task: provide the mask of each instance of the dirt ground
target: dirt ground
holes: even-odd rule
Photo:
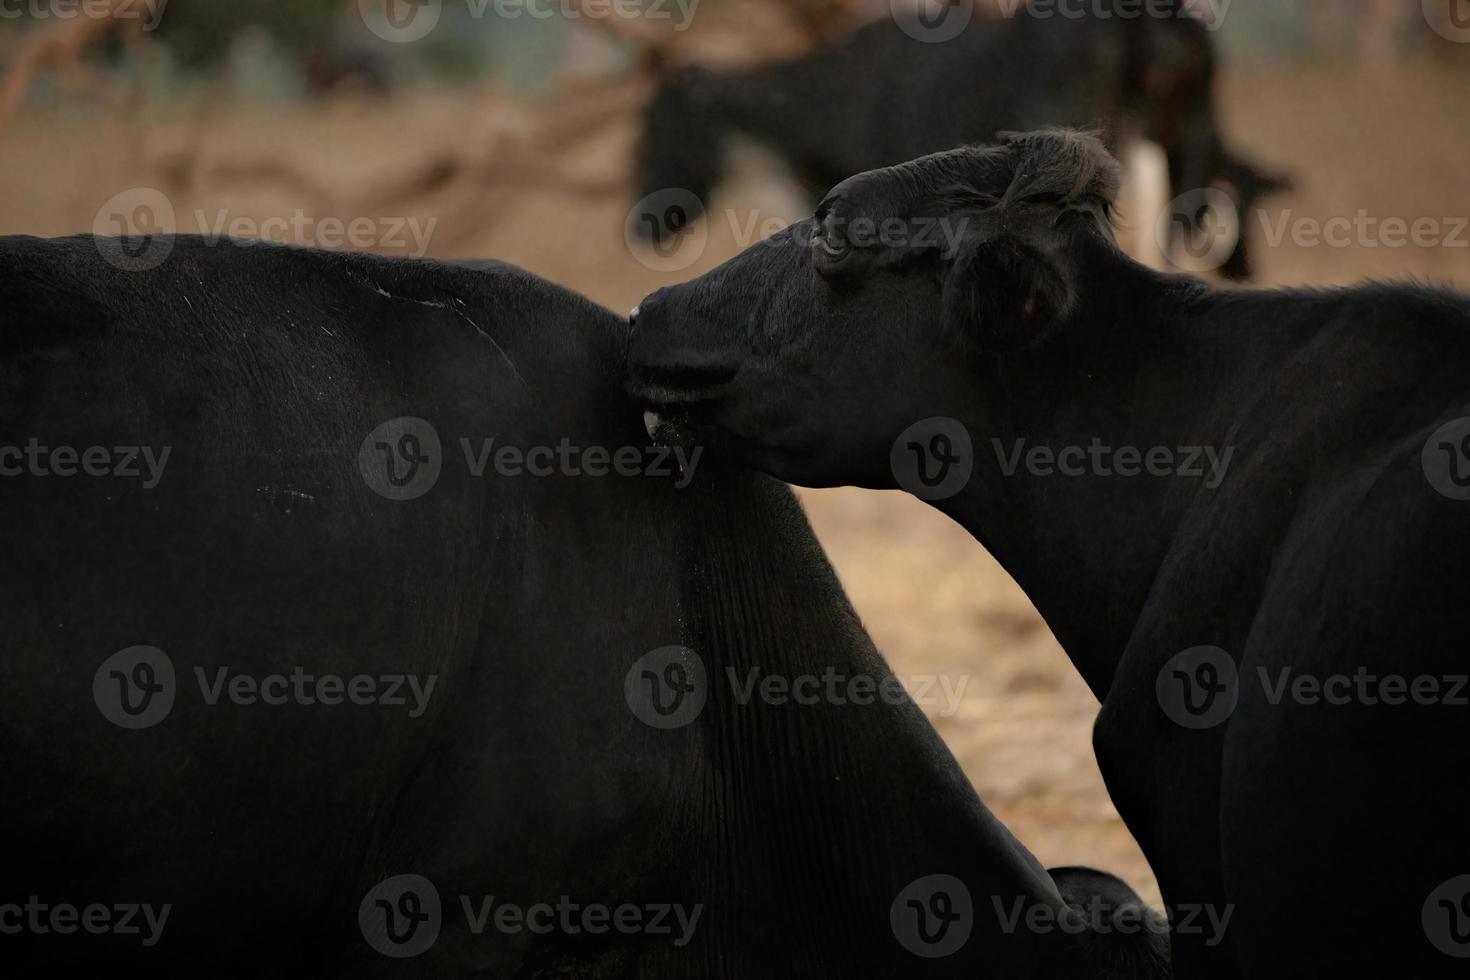
[[[1098,706],[1020,589],[963,530],[909,497],[851,490],[803,493],[809,515],[867,626],[899,673],[940,674],[966,687],[953,713],[936,704],[932,718],[991,808],[1049,865],[1087,863],[1119,872],[1155,903],[1160,899],[1147,865],[1109,801],[1093,757],[1089,731]],[[652,289],[709,269],[751,242],[749,227],[794,216],[792,198],[768,179],[746,179],[716,203],[703,254],[683,271],[649,269],[623,241],[628,195],[588,196],[545,189],[452,187],[384,212],[349,203],[389,178],[409,172],[426,151],[462,143],[476,102],[468,95],[374,106],[228,111],[209,125],[205,143],[207,160],[286,159],[327,186],[341,214],[440,217],[429,254],[504,258],[625,311]],[[1227,130],[1264,162],[1293,173],[1298,189],[1269,203],[1266,219],[1349,217],[1435,219],[1446,236],[1470,213],[1470,74],[1424,64],[1374,72],[1349,66],[1226,75],[1224,97]],[[146,164],[184,138],[178,119],[139,124],[98,111],[59,118],[27,117],[0,137],[6,179],[0,186],[0,233],[58,234],[92,230],[99,208],[120,191],[159,185],[157,172]],[[1290,240],[1268,248],[1259,220],[1253,228],[1263,285],[1337,285],[1367,278],[1415,278],[1470,286],[1470,229],[1447,245],[1390,247],[1363,239],[1343,248]],[[290,213],[302,200],[272,180],[204,179],[191,192],[172,192],[180,230],[196,230],[192,210],[258,218]],[[585,176],[604,176],[625,161],[634,132],[631,121],[616,123],[561,162]]]

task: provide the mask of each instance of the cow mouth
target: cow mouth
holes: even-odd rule
[[[655,366],[642,365],[635,368],[629,388],[630,395],[645,409],[659,414],[712,416],[716,406],[729,392],[736,373],[735,369],[699,365]]]
[[[673,445],[687,444],[713,427],[718,399],[703,397],[698,393],[684,390],[652,389],[636,399],[643,410],[643,424],[648,435],[655,443]]]
[[[710,442],[715,433],[713,403],[708,402],[645,405],[642,416],[643,427],[653,445],[688,448]]]
[[[704,372],[639,371],[629,387],[629,394],[643,413],[643,425],[650,439],[657,444],[674,446],[691,444],[708,438],[713,429],[719,406],[729,389],[728,379],[715,381]]]

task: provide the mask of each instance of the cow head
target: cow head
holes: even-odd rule
[[[1076,245],[1085,239],[1112,251],[1108,216],[1118,183],[1118,167],[1097,139],[1070,131],[1004,135],[999,146],[954,150],[850,178],[833,188],[812,218],[789,228],[699,279],[654,293],[635,312],[630,342],[630,391],[657,418],[715,424],[748,463],[797,484],[893,487],[887,456],[896,436],[912,422],[938,414],[959,414],[984,360],[1034,343],[1065,326],[1076,306],[1080,282]]]

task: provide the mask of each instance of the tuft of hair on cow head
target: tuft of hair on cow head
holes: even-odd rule
[[[1068,246],[1081,234],[1112,240],[1111,217],[1121,179],[1119,166],[1095,134],[1066,130],[1046,130],[1028,133],[1002,133],[998,148],[977,151],[974,178],[950,193],[958,204],[968,198],[986,203],[952,254],[942,287],[945,326],[970,336],[987,352],[1004,352],[1024,347],[1071,312],[1076,296],[1074,270]],[[997,186],[997,161],[1002,164],[999,175],[1004,188]]]

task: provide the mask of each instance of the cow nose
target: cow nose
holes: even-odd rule
[[[657,290],[645,297],[629,314],[629,324],[635,327],[639,325],[640,321],[646,320],[660,308],[664,296],[667,291],[666,287]]]

